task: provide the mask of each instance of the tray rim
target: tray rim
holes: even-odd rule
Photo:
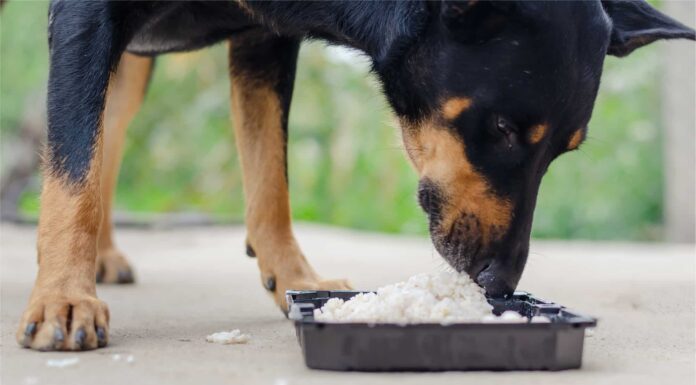
[[[595,328],[598,322],[597,318],[581,314],[556,303],[539,298],[526,291],[515,291],[512,297],[525,297],[535,302],[534,304],[564,312],[574,319],[570,320],[564,319],[558,322],[542,323],[520,322],[509,323],[501,322],[463,322],[443,324],[439,323],[393,323],[377,322],[373,323],[365,322],[330,322],[316,321],[313,316],[313,312],[308,315],[300,313],[299,317],[293,313],[293,306],[299,306],[294,300],[293,295],[324,293],[364,293],[375,292],[370,290],[286,290],[286,297],[288,308],[287,316],[298,326],[315,326],[319,328],[366,328],[397,328],[402,329],[406,328],[417,329],[442,328],[459,329],[512,329],[522,327],[534,330],[550,330],[574,328]],[[314,304],[308,303],[314,309]]]

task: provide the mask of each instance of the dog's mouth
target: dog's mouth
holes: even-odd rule
[[[438,253],[458,272],[474,273],[476,256],[481,253],[483,242],[481,231],[481,224],[478,218],[470,213],[464,213],[460,215],[448,226],[444,224],[443,211],[447,205],[447,201],[438,187],[426,179],[419,184],[418,196],[419,204],[428,216],[431,239]]]
[[[513,292],[521,275],[526,259],[526,252],[522,255],[500,255],[495,253],[495,244],[487,243],[480,228],[480,222],[471,214],[465,214],[458,218],[449,231],[443,232],[431,227],[431,237],[436,249],[447,263],[458,272],[466,273],[492,297],[506,297]]]
[[[448,263],[453,268],[459,272],[466,272],[475,279],[477,274],[485,268],[485,261],[480,261],[480,256],[485,253],[487,248],[484,244],[481,228],[481,224],[477,217],[469,213],[465,213],[457,218],[451,226],[447,230],[443,230],[439,220],[430,220],[430,230],[431,238],[435,247],[438,252]]]

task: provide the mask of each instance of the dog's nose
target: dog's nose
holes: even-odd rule
[[[493,263],[479,273],[476,278],[476,282],[485,289],[487,296],[495,298],[506,298],[512,295],[515,289],[517,283],[510,275],[506,269],[502,268],[497,263]]]

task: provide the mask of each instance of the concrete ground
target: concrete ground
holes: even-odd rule
[[[444,383],[499,384],[505,383],[526,384],[693,384],[695,379],[695,249],[690,245],[564,242],[533,242],[531,255],[520,288],[600,318],[595,334],[586,338],[583,369],[560,372],[548,372],[344,373],[309,370],[305,368],[291,323],[283,317],[261,287],[255,260],[244,256],[244,230],[238,227],[184,228],[154,231],[126,229],[118,231],[118,241],[135,265],[138,283],[131,286],[100,286],[97,293],[111,306],[111,343],[107,348],[84,353],[40,353],[20,348],[13,339],[15,327],[29,295],[35,272],[35,228],[6,225],[0,226],[2,323],[1,384],[272,384],[435,384]],[[325,277],[348,277],[357,288],[365,289],[402,280],[416,273],[438,269],[443,265],[426,239],[371,234],[304,225],[295,230],[310,260]],[[220,345],[205,343],[207,333],[238,328],[253,337],[247,345]],[[48,359],[79,357],[79,363],[65,368],[47,367]]]

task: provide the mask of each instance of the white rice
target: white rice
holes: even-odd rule
[[[245,344],[250,340],[250,336],[241,332],[238,328],[233,330],[214,333],[206,337],[207,342],[223,344]]]
[[[49,367],[63,368],[75,365],[79,363],[80,359],[77,357],[70,357],[66,358],[62,358],[48,359],[45,364]]]
[[[420,323],[439,323],[443,324],[485,322],[500,322],[505,323],[528,322],[529,319],[513,311],[507,311],[496,317],[492,312],[493,308],[486,300],[484,290],[471,280],[468,275],[451,272],[440,272],[432,274],[421,274],[413,276],[406,281],[379,288],[376,293],[359,294],[347,301],[336,298],[329,299],[323,307],[314,311],[315,320],[323,322],[351,322],[407,324]],[[533,322],[551,322],[545,317],[534,317]]]

